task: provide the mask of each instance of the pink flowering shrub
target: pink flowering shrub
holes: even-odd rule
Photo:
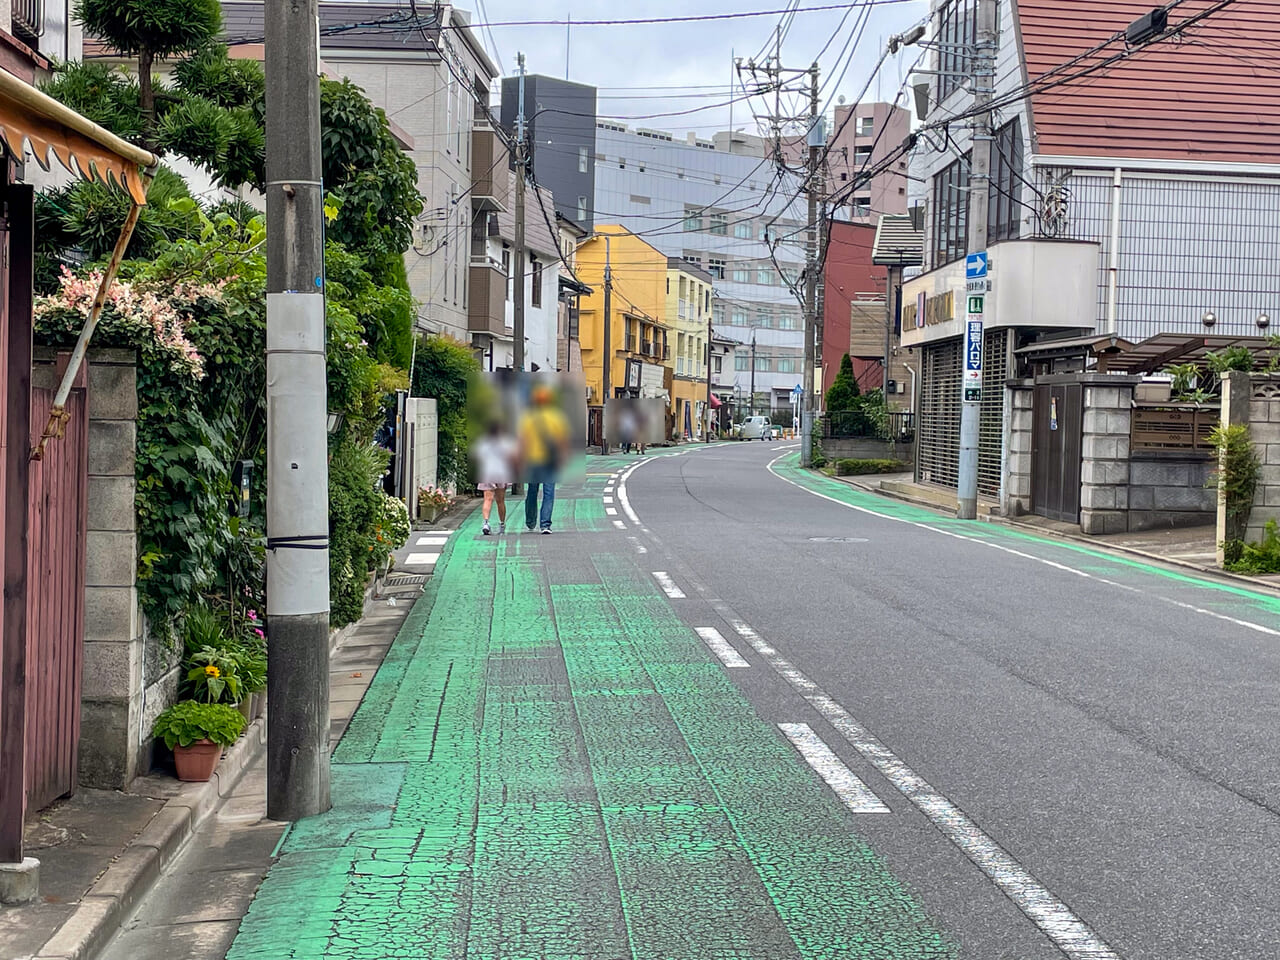
[[[95,341],[127,342],[150,354],[167,362],[172,372],[199,381],[205,376],[204,359],[188,337],[187,326],[193,308],[199,300],[222,301],[224,284],[177,284],[163,297],[153,289],[124,280],[116,280],[109,288]],[[88,317],[102,277],[100,270],[79,277],[63,266],[58,294],[37,298],[34,313],[38,332],[59,338],[78,335]]]

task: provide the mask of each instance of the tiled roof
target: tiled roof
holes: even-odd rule
[[[1274,53],[1280,46],[1280,0],[1251,0],[1226,6],[1190,28],[1182,39],[1165,39],[1134,50],[1127,60],[1031,98],[1037,154],[1276,164],[1280,156],[1280,75]],[[1120,32],[1154,7],[1151,0],[1019,0],[1017,8],[1028,77],[1031,81]],[[1216,0],[1187,0],[1170,11],[1170,28],[1216,5]],[[1079,65],[1085,67],[1124,49],[1121,41]]]

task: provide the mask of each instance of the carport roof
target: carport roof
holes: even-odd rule
[[[1137,344],[1129,351],[1108,359],[1108,371],[1137,374],[1158,372],[1173,364],[1184,363],[1205,364],[1207,354],[1242,345],[1252,350],[1260,363],[1264,364],[1280,353],[1280,349],[1268,336],[1192,335],[1167,333],[1157,335]]]

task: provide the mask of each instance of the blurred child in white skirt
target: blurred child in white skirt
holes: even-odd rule
[[[515,480],[515,461],[518,450],[515,440],[504,432],[500,423],[494,420],[483,436],[478,439],[471,452],[477,468],[477,487],[483,494],[483,536],[491,535],[490,515],[496,501],[499,521],[499,534],[505,534],[506,512],[506,490]]]

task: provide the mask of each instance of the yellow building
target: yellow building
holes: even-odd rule
[[[576,265],[578,278],[594,292],[581,300],[579,332],[584,375],[590,408],[600,408],[604,402],[603,375],[606,352],[604,325],[605,278],[606,262],[611,274],[610,341],[608,348],[610,363],[610,392],[612,397],[661,398],[668,401],[668,421],[673,380],[671,361],[672,325],[666,316],[668,257],[619,225],[602,225],[578,247]]]
[[[713,276],[694,264],[681,258],[671,257],[668,261],[666,300],[666,316],[672,319],[675,338],[671,364],[673,371],[672,404],[676,437],[692,439],[701,435],[707,398],[707,347],[712,311]]]

